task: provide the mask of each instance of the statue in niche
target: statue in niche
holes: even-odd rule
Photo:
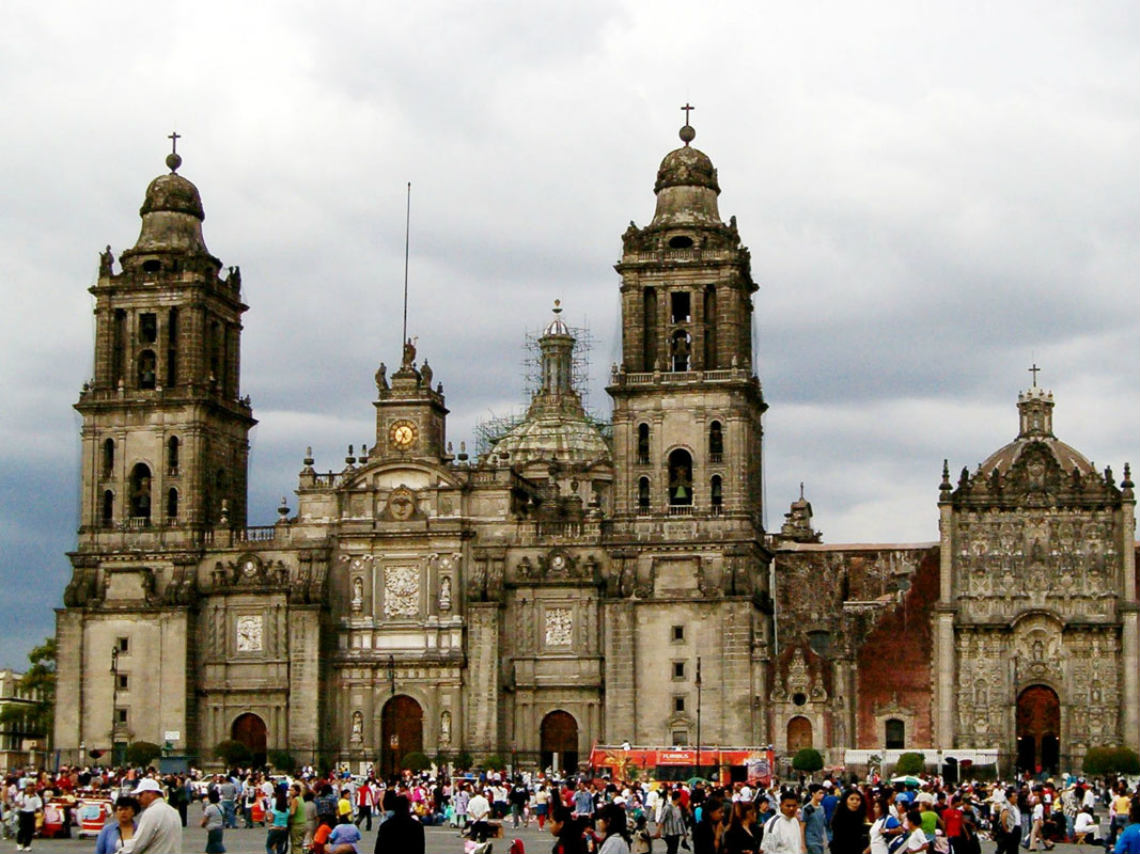
[[[352,743],[362,743],[363,739],[363,714],[359,711],[354,711],[352,715],[351,736]]]
[[[444,576],[440,582],[440,587],[438,599],[439,609],[442,611],[447,611],[451,609],[452,599],[452,584],[450,576]]]
[[[1043,661],[1044,657],[1044,645],[1041,639],[1040,638],[1033,640],[1032,647],[1032,660],[1035,662]]]
[[[352,594],[351,607],[354,612],[358,612],[362,610],[363,604],[363,580],[358,576],[353,578],[352,587]]]
[[[451,729],[452,721],[450,712],[445,710],[441,713],[440,722],[440,727],[439,742],[441,746],[448,746],[451,742]]]

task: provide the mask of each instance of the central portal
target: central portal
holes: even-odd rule
[[[1034,685],[1027,688],[1019,695],[1017,707],[1017,763],[1018,771],[1035,773],[1056,773],[1060,762],[1060,705],[1057,693],[1050,687],[1043,685]]]
[[[423,751],[423,710],[417,701],[407,695],[397,695],[388,700],[382,711],[382,736],[380,770],[386,779],[401,774],[403,759],[410,753]]]

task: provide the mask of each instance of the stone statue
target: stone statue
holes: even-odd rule
[[[439,609],[443,611],[451,610],[452,598],[452,584],[450,576],[445,576],[441,579],[438,599]]]
[[[427,360],[425,359],[420,371],[422,382],[424,387],[430,390],[433,374],[432,370],[429,365]]]
[[[439,742],[441,746],[445,746],[450,745],[451,739],[451,713],[445,710],[441,713],[440,722]]]
[[[353,593],[351,603],[353,612],[358,612],[362,609],[363,603],[363,583],[361,578],[358,576],[353,579],[352,586]]]
[[[389,387],[386,374],[387,374],[387,369],[385,363],[381,362],[375,375],[375,381],[378,391],[383,391],[388,389]]]
[[[414,368],[414,362],[416,354],[416,349],[412,339],[408,338],[403,347],[402,367],[407,368]]]
[[[352,721],[351,740],[356,743],[363,742],[363,714],[359,711],[354,711],[352,717]]]
[[[110,245],[107,245],[105,251],[100,254],[100,268],[99,272],[101,277],[110,277],[113,273],[112,267],[114,260]]]

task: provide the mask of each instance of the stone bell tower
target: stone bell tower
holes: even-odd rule
[[[717,172],[708,156],[689,145],[696,132],[687,124],[680,132],[684,145],[666,155],[656,176],[656,214],[644,229],[631,224],[623,236],[624,252],[616,268],[622,277],[623,359],[612,375],[609,391],[614,399],[614,454],[618,473],[615,507],[617,517],[676,516],[732,516],[761,529],[761,415],[766,408],[751,355],[752,294],[758,289],[751,276],[749,251],[741,244],[734,216],[726,225],[719,217]]]
[[[721,221],[717,172],[708,156],[690,145],[696,133],[687,123],[679,133],[684,144],[664,157],[656,177],[656,214],[645,228],[631,224],[623,236],[623,254],[616,268],[621,276],[623,334],[621,363],[614,366],[608,391],[613,399],[614,510],[606,644],[606,720],[637,721],[634,742],[675,744],[758,744],[767,741],[764,707],[770,611],[767,607],[769,554],[762,525],[761,443],[764,403],[751,352],[752,294],[758,289],[751,276],[749,251],[742,245],[734,219]],[[637,666],[648,659],[670,668],[664,680],[660,668]],[[700,684],[718,686],[700,696]]]
[[[248,430],[255,424],[248,399],[239,395],[239,362],[242,304],[238,267],[221,276],[222,263],[208,252],[202,234],[204,211],[197,187],[177,173],[182,157],[173,152],[165,160],[171,171],[151,181],[140,211],[142,222],[137,244],[120,255],[121,270],[115,272],[110,246],[101,255],[98,281],[90,290],[95,299],[94,377],[83,388],[76,409],[83,415],[83,458],[80,545],[97,541],[106,532],[154,530],[187,531],[218,524],[246,524]]]

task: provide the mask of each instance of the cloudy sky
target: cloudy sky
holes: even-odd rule
[[[940,464],[973,465],[1016,434],[1015,398],[1034,359],[1057,398],[1056,432],[1099,464],[1140,463],[1140,288],[1140,6],[1128,1],[887,2],[429,2],[415,3],[9,3],[0,35],[0,98],[8,118],[0,143],[5,203],[0,209],[0,375],[5,399],[0,411],[0,665],[21,666],[25,652],[52,629],[77,525],[80,420],[71,407],[92,367],[92,298],[99,248],[133,245],[144,188],[162,169],[171,129],[181,132],[182,173],[202,190],[210,251],[242,269],[247,303],[242,380],[260,421],[252,436],[251,523],[271,523],[281,496],[291,496],[306,444],[314,446],[319,468],[341,468],[346,446],[373,439],[372,375],[379,361],[398,362],[406,182],[413,182],[410,329],[448,394],[450,439],[472,441],[476,423],[523,406],[522,343],[562,298],[570,321],[593,331],[591,405],[608,414],[603,378],[620,354],[617,261],[626,224],[651,219],[656,165],[677,142],[683,102],[695,103],[696,143],[720,169],[722,216],[735,215],[754,259],[757,365],[768,401],[766,454],[769,527],[776,527],[803,480],[827,542],[934,540]]]

